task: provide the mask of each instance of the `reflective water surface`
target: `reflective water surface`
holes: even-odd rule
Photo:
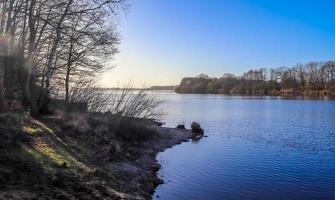
[[[335,199],[335,101],[325,100],[305,100],[301,98],[257,97],[236,97],[217,95],[183,95],[170,92],[160,92],[159,94],[169,100],[164,106],[167,114],[164,118],[168,126],[175,126],[179,123],[183,123],[188,127],[192,121],[199,121],[208,137],[196,142],[183,143],[159,154],[158,158],[162,165],[159,175],[164,179],[165,183],[157,188],[154,199],[178,199],[182,200],[189,199],[306,199]]]

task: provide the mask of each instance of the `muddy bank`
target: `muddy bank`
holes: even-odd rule
[[[162,181],[156,176],[160,166],[156,159],[157,153],[191,138],[192,134],[190,130],[160,127],[157,123],[149,121],[135,121],[131,119],[117,119],[110,115],[96,114],[82,114],[74,116],[52,116],[36,119],[18,113],[0,114],[0,199],[27,200],[39,199],[46,200],[60,199],[64,200],[91,199],[151,199],[155,189]]]
[[[161,136],[161,138],[155,141],[149,141],[142,144],[143,145],[137,149],[141,154],[139,158],[133,161],[123,161],[115,163],[110,164],[112,169],[127,174],[131,180],[127,181],[126,184],[131,183],[131,187],[138,188],[144,192],[140,195],[146,199],[151,199],[153,193],[155,189],[158,185],[163,183],[163,180],[159,179],[157,175],[158,170],[160,169],[160,165],[157,160],[156,157],[158,153],[174,146],[175,145],[180,144],[189,140],[192,136],[191,130],[182,130],[174,128],[168,128],[156,126],[151,126],[151,128],[157,130]]]

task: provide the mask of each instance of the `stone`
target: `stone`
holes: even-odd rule
[[[196,135],[203,135],[204,134],[204,130],[202,129],[199,123],[195,122],[194,121],[191,125],[192,132]]]
[[[176,127],[178,129],[182,129],[182,130],[186,129],[185,126],[186,125],[181,124]]]

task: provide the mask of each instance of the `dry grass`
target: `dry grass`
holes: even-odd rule
[[[132,121],[132,120],[127,119],[123,119],[116,128],[116,132],[115,133],[117,138],[124,141],[133,142],[142,142],[148,140],[155,139],[159,138],[159,134],[157,131],[146,126],[141,123]]]

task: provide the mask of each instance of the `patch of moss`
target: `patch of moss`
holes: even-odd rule
[[[66,149],[62,148],[62,145],[52,146],[49,145],[42,142],[38,142],[40,143],[36,143],[31,147],[25,147],[25,150],[31,154],[35,158],[37,162],[39,162],[44,169],[48,171],[54,171],[56,167],[57,168],[69,168],[71,171],[74,170],[73,172],[78,171],[87,171],[85,172],[91,171],[91,169],[83,163],[79,161],[74,157],[67,152]]]
[[[24,125],[23,130],[24,132],[29,134],[32,135],[37,135],[42,133],[43,131],[42,129],[38,128],[31,127],[25,126]]]
[[[37,145],[33,148],[27,147],[25,147],[25,150],[31,154],[36,160],[36,161],[40,163],[44,169],[49,170],[51,170],[55,167],[63,167],[65,162],[67,167],[72,166],[72,164],[71,160],[67,154],[61,153],[54,149],[46,145]]]

